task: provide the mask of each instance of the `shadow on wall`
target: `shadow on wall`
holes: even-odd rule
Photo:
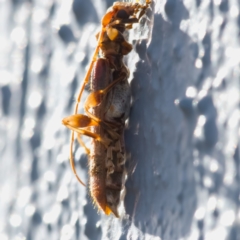
[[[165,10],[171,23],[164,20],[161,15],[155,15],[151,42],[147,50],[146,41],[137,44],[136,50],[140,58],[131,85],[133,101],[129,121],[129,127],[125,134],[127,150],[131,155],[128,164],[129,177],[126,184],[127,192],[125,200],[126,210],[135,226],[143,232],[166,239],[178,239],[185,236],[189,233],[196,206],[196,197],[193,164],[193,133],[196,123],[196,118],[190,114],[186,119],[180,110],[174,103],[175,99],[185,96],[186,89],[197,81],[198,72],[194,64],[198,54],[198,47],[191,40],[179,27],[181,20],[188,18],[188,13],[181,2],[168,1],[165,6]]]
[[[90,22],[98,23],[99,21],[96,10],[95,10],[94,6],[91,1],[78,0],[74,0],[72,10],[73,8],[73,12],[80,27],[81,26]]]

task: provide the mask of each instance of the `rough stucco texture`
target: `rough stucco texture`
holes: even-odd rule
[[[95,36],[99,28],[101,18],[113,1],[55,0],[48,1],[0,0],[0,195],[0,240],[85,239],[95,240],[99,239],[200,240],[240,240],[239,180],[240,176],[239,161],[239,129],[240,39],[240,2],[236,0],[177,0],[153,1],[147,16],[128,35],[135,49],[125,58],[131,74],[129,81],[131,85],[132,99],[131,111],[125,136],[128,159],[126,165],[128,176],[126,183],[125,213],[121,220],[99,214],[93,207],[87,189],[78,184],[72,173],[68,161],[68,149],[70,132],[61,125],[61,119],[72,113],[75,98],[96,43]],[[77,147],[75,153],[77,171],[83,180],[87,182],[87,158],[82,148]],[[89,93],[86,89],[83,98]],[[87,145],[91,142],[85,138]]]

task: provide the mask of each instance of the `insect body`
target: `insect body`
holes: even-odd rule
[[[118,207],[124,182],[124,172],[125,154],[123,134],[125,126],[125,121],[128,116],[130,104],[130,90],[128,81],[129,71],[123,62],[123,56],[129,53],[132,49],[131,44],[126,41],[123,35],[124,31],[131,28],[133,23],[137,23],[145,12],[151,2],[146,0],[146,4],[119,2],[115,2],[112,7],[108,9],[102,20],[102,29],[97,35],[98,43],[89,68],[80,90],[75,108],[74,115],[67,117],[63,119],[63,124],[67,127],[72,130],[70,149],[70,161],[72,169],[79,181],[84,184],[79,178],[76,173],[72,152],[74,137],[74,132],[77,133],[79,142],[85,149],[89,156],[89,188],[92,199],[97,207],[107,214],[112,213],[119,218]],[[78,106],[84,88],[89,79],[91,84],[91,92],[87,98],[84,107],[86,115],[78,114]],[[91,148],[89,150],[82,141],[79,135],[85,135],[92,138]]]

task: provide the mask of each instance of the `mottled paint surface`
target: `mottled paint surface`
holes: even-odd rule
[[[126,184],[125,217],[121,220],[99,214],[93,207],[87,189],[80,185],[72,174],[68,161],[68,152],[70,133],[61,123],[61,119],[73,112],[74,101],[96,43],[95,36],[99,29],[99,23],[107,8],[112,5],[112,1],[56,0],[37,0],[33,1],[21,0],[0,0],[0,240],[82,239],[111,239],[188,240],[236,240],[240,239],[240,219],[239,200],[240,192],[239,131],[240,39],[240,3],[236,0],[174,0],[154,1],[145,19],[129,34],[130,42],[134,43],[134,50],[125,58],[131,72],[129,81],[131,85],[132,103],[128,127],[125,134],[126,147],[129,154],[127,165],[128,177]],[[87,158],[82,148],[77,147],[75,154],[77,171],[82,179],[87,183]],[[86,98],[88,91],[82,96]],[[89,138],[83,138],[89,143]]]

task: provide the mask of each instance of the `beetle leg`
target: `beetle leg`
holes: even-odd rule
[[[87,147],[86,146],[82,139],[81,138],[81,134],[78,134],[77,137],[77,139],[80,145],[84,148],[87,155],[91,154],[90,153],[90,149]]]
[[[133,25],[132,24],[128,24],[127,26],[126,24],[126,29],[129,29],[127,30],[132,29]]]
[[[107,150],[107,153],[106,166],[108,170],[108,175],[113,173],[115,167],[112,161],[113,159],[112,151],[118,152],[117,153],[117,158],[118,160],[117,165],[118,167],[124,164],[125,162],[125,158],[123,152],[122,153],[121,142],[119,141],[118,140],[115,144],[115,146],[109,146]]]
[[[112,163],[113,157],[112,153],[113,147],[112,148],[111,146],[107,148],[107,156],[106,163],[107,171],[107,175],[109,175],[113,173],[114,171],[114,167],[115,169],[113,162]]]
[[[125,164],[125,157],[123,153],[118,152],[117,154],[118,162],[118,167],[124,164]]]
[[[127,74],[128,73],[123,72],[120,77],[107,86],[105,89],[96,91],[89,94],[89,95],[86,100],[85,104],[84,109],[88,116],[96,122],[98,123],[102,122],[102,121],[91,113],[90,114],[89,109],[97,106],[100,105],[103,100],[103,99],[112,88],[121,81],[126,78]],[[108,125],[108,123],[103,123],[106,124]]]
[[[146,1],[145,5],[141,6],[142,9],[139,15],[138,16],[138,22],[140,20],[142,16],[146,13],[146,9],[148,8],[152,1],[150,0],[146,0]]]
[[[102,120],[98,118],[89,111],[90,108],[98,106],[102,101],[103,99],[112,88],[118,83],[122,80],[126,78],[127,74],[128,73],[123,72],[119,78],[114,81],[110,84],[105,89],[96,91],[89,94],[88,98],[86,100],[84,108],[86,113],[90,119],[94,120],[94,121],[107,130],[110,135],[114,138],[116,139],[120,136],[114,131],[112,131],[108,130],[113,128],[116,124],[109,123]],[[110,125],[110,129],[109,127]]]
[[[93,126],[97,126],[99,125],[98,122],[88,116],[81,114],[75,114],[64,118],[62,121],[62,122],[66,127],[71,126],[73,128],[83,128]]]
[[[83,128],[91,126],[98,126],[99,124],[92,119],[87,116],[80,114],[76,114],[71,116],[70,116],[63,119],[62,121],[65,126],[72,130],[70,145],[70,164],[73,172],[79,182],[84,186],[86,186],[82,181],[77,174],[75,167],[73,155],[74,131],[78,133],[78,140],[80,144],[84,147],[85,150],[89,155],[90,151],[81,140],[80,135],[85,135],[93,138],[100,142],[107,148],[111,141],[110,140],[105,138],[106,139],[101,138],[98,134],[92,133],[93,132],[80,128]]]
[[[74,165],[74,160],[72,152],[73,146],[73,141],[71,141],[70,146],[70,160],[69,158],[71,168],[75,176],[80,183],[84,186],[86,186],[84,182],[83,184],[83,182],[78,175],[76,171],[75,164]]]
[[[112,149],[117,152],[118,166],[120,166],[124,164],[125,163],[125,159],[124,154],[122,150],[122,148],[120,140],[119,140],[115,143],[115,147]]]
[[[118,19],[112,22],[107,26],[110,27],[122,24],[129,24],[138,23],[138,18],[134,17],[127,19]]]
[[[84,108],[85,110],[94,107],[98,106],[102,101],[103,99],[112,88],[121,81],[126,78],[128,74],[126,72],[122,72],[120,76],[114,81],[105,88],[106,89],[96,91],[89,94],[89,95],[86,100]]]
[[[88,130],[87,130],[83,128],[94,126],[99,126],[99,123],[95,121],[95,120],[88,116],[80,114],[76,114],[67,117],[62,120],[63,124],[70,129],[77,133],[81,135],[85,135],[95,139],[96,140],[102,143],[107,148],[111,141],[109,139],[105,138],[104,139],[99,135]]]
[[[148,7],[144,7],[141,11],[138,17],[138,22],[145,13],[147,8]]]
[[[89,131],[83,129],[79,129],[73,128],[69,126],[66,126],[72,130],[70,146],[70,156],[69,160],[70,162],[71,168],[75,176],[80,183],[84,186],[86,186],[83,182],[79,177],[77,174],[75,167],[73,153],[74,134],[75,130],[78,134],[79,135],[86,135],[90,137],[94,138],[102,143],[107,148],[111,141],[109,139],[105,139],[103,140],[100,136]],[[85,149],[88,152],[90,152],[88,148],[87,149],[84,143]],[[78,141],[80,139],[79,137]],[[81,143],[81,140],[80,141]]]
[[[96,117],[90,113],[91,116],[87,116],[82,114],[77,114],[66,117],[62,120],[62,123],[67,127],[80,134],[87,135],[87,136],[95,138],[93,135],[88,135],[93,133],[86,130],[82,129],[83,128],[95,126],[101,126],[105,128],[108,130],[110,123],[106,123]],[[112,137],[117,139],[119,136],[120,135],[113,131],[108,131],[111,136]],[[89,151],[81,140],[80,141],[78,136],[78,140],[81,146],[82,145],[83,146],[87,153],[89,153]],[[97,137],[96,140],[101,141],[105,146],[109,143],[108,142],[104,143],[104,140],[99,140]],[[94,119],[91,117],[92,115],[94,118]],[[85,131],[85,133],[82,132]]]

